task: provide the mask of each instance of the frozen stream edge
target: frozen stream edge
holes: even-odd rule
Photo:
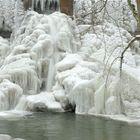
[[[16,138],[12,138],[11,136],[4,134],[0,134],[0,140],[23,140],[25,139]]]

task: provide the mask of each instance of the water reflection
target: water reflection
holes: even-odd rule
[[[34,116],[32,116],[18,120],[0,120],[0,133],[8,134],[12,136],[13,137],[18,137],[23,138],[29,140],[140,140],[140,127],[130,126],[124,123],[107,120],[90,116],[83,116],[75,115],[71,113],[59,113],[49,113],[47,114],[34,114]]]

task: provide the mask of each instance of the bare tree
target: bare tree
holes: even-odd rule
[[[140,0],[136,0],[137,5],[137,9],[138,13],[137,16],[138,22],[137,27],[137,31],[140,32]]]

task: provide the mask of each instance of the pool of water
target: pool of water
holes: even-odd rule
[[[0,134],[5,134],[12,135],[10,136],[17,138],[15,137],[22,138],[28,140],[140,140],[140,127],[136,126],[129,126],[128,124],[120,122],[95,117],[91,116],[86,116],[76,115],[72,113],[48,113],[46,114],[41,113],[37,114],[34,114],[31,116],[26,117],[18,119],[4,120],[0,120]]]

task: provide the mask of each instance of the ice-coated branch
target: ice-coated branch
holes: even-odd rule
[[[125,52],[129,49],[134,41],[139,40],[140,40],[140,35],[138,35],[134,36],[129,42],[128,45],[123,51],[121,54],[120,61],[120,78],[122,73],[122,68],[123,60]]]

